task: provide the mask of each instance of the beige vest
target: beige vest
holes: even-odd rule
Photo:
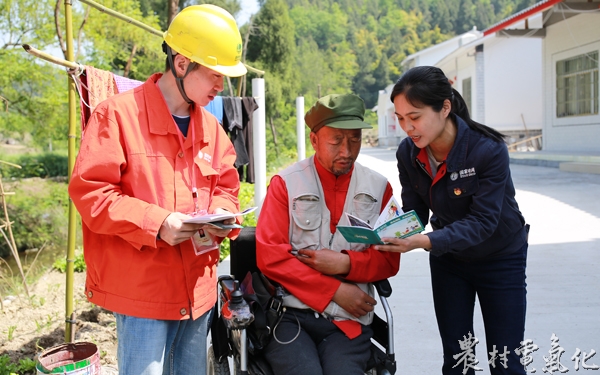
[[[314,156],[295,164],[279,173],[286,184],[288,195],[289,218],[290,224],[289,237],[292,248],[318,250],[325,248],[337,251],[346,250],[363,251],[369,247],[363,244],[347,242],[337,229],[333,236],[330,231],[330,212],[326,205],[322,186],[315,167]],[[343,210],[372,224],[377,220],[382,206],[382,202],[388,179],[378,173],[355,162]],[[372,312],[357,319],[337,304],[331,301],[324,311],[325,316],[338,320],[353,319],[367,325],[371,323],[373,318]],[[285,306],[302,309],[311,308],[289,293],[284,298],[283,302]],[[355,283],[370,296],[374,295],[373,286],[369,283]],[[343,214],[339,221],[338,225],[348,225],[347,217]]]

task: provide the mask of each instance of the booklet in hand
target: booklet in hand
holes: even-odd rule
[[[222,229],[226,229],[243,228],[238,224],[224,224],[223,221],[239,216],[242,216],[252,212],[258,208],[256,207],[250,207],[238,213],[221,213],[209,214],[194,216],[190,218],[185,220],[184,223],[209,224],[218,227]]]
[[[392,196],[379,217],[374,226],[357,217],[347,213],[346,215],[349,225],[343,226],[338,224],[337,228],[347,241],[353,243],[378,244],[385,244],[380,238],[390,237],[405,238],[425,230],[420,220],[414,210],[404,213],[400,208],[394,197]]]

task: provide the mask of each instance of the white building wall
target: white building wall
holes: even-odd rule
[[[390,95],[394,85],[392,84],[379,91],[377,108],[378,124],[378,141],[380,146],[389,147],[396,147],[405,136],[406,138],[406,134],[400,127],[396,117],[393,104],[390,99]]]
[[[567,151],[596,152],[600,151],[600,115],[576,116],[565,118],[556,118],[556,62],[593,51],[600,51],[600,13],[596,12],[578,15],[548,27],[543,44],[543,66],[544,104],[545,108],[544,112],[543,149],[550,151]],[[600,92],[598,92],[596,98],[600,97]]]
[[[429,47],[407,57],[406,61],[402,63],[405,68],[410,68],[416,66],[434,66],[441,60],[457,49],[481,37],[482,33],[474,29],[467,32],[443,42]]]
[[[538,131],[542,130],[543,118],[542,65],[541,38],[501,38],[491,35],[473,43],[463,50],[461,54],[454,58],[445,59],[439,66],[454,83],[454,88],[464,95],[463,80],[471,77],[471,117],[502,132],[525,130],[521,116],[522,112],[528,130]],[[483,56],[483,82],[477,75],[477,67],[475,55],[475,46],[484,43]]]
[[[435,65],[449,55],[475,40],[481,38],[482,32],[473,29],[465,33],[438,44],[425,49],[409,56],[402,62],[403,70],[409,69],[415,66]],[[380,146],[389,147],[396,147],[406,135],[399,125],[394,112],[393,104],[389,99],[393,85],[390,85],[384,89],[379,91],[377,108],[378,124],[378,140]],[[452,65],[447,72],[442,68],[449,78],[459,75],[461,71],[456,68],[467,64],[462,63],[465,57],[460,56],[452,60]],[[466,57],[467,61],[472,58]]]
[[[442,64],[437,65],[453,83],[453,87],[462,95],[464,94],[464,88],[462,87],[464,79],[471,78],[471,96],[472,94],[471,108],[473,108],[475,104],[477,89],[476,91],[475,64],[474,56],[466,52],[453,60],[446,61]],[[469,114],[473,117],[473,113]]]
[[[516,131],[533,130],[541,131],[543,122],[542,61],[542,38],[512,38],[494,37],[486,40],[484,44],[485,68],[485,124],[501,132]]]

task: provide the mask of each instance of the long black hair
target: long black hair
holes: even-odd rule
[[[448,79],[440,68],[429,66],[418,66],[410,69],[401,76],[394,86],[390,98],[393,103],[396,96],[403,94],[408,102],[415,107],[429,106],[436,112],[440,112],[446,99],[450,100],[451,104],[451,113],[459,117],[465,121],[471,129],[475,130],[490,138],[500,142],[504,142],[504,135],[491,127],[481,124],[471,119],[466,103],[458,91],[453,89]]]

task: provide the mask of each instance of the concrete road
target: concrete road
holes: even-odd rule
[[[520,208],[531,228],[527,271],[528,303],[525,338],[531,340],[539,349],[531,355],[533,362],[526,368],[542,374],[547,360],[551,358],[552,343],[551,338],[553,334],[558,338],[558,347],[564,349],[559,361],[569,373],[575,372],[575,361],[570,360],[578,348],[589,355],[592,350],[600,353],[600,175],[571,173],[552,168],[521,165],[510,165]],[[394,291],[390,299],[395,321],[395,342],[399,374],[440,374],[442,351],[433,309],[427,252],[418,250],[402,255],[400,273],[391,280]],[[400,193],[394,150],[379,148],[363,148],[358,161],[385,175],[392,183],[397,199]],[[476,306],[474,335],[480,340],[477,348],[478,367],[485,369],[479,374],[489,374],[485,346],[485,338],[481,314]],[[600,354],[586,360],[586,366],[600,365]],[[583,367],[580,361],[578,373],[600,373]]]
[[[557,345],[564,350],[559,361],[569,373],[575,373],[575,362],[570,359],[578,348],[589,355],[592,350],[600,353],[600,175],[563,172],[555,168],[520,165],[511,165],[519,206],[531,228],[527,270],[528,304],[525,338],[531,340],[539,349],[531,355],[533,362],[526,368],[542,374],[546,362],[544,357],[551,358],[552,338],[553,333],[558,339]],[[389,301],[394,313],[395,348],[399,374],[418,375],[441,374],[442,351],[433,308],[427,252],[416,250],[402,256],[400,272],[390,280],[394,291]],[[401,198],[394,150],[381,148],[363,148],[357,161],[385,175],[393,186],[396,198]],[[480,340],[477,349],[478,366],[484,369],[476,374],[489,374],[485,345],[485,337],[481,315],[476,305],[474,335]],[[600,354],[587,359],[586,366],[600,365]],[[578,373],[600,374],[598,370],[584,369],[580,361]],[[227,259],[219,268],[219,274],[228,273],[229,267]]]

